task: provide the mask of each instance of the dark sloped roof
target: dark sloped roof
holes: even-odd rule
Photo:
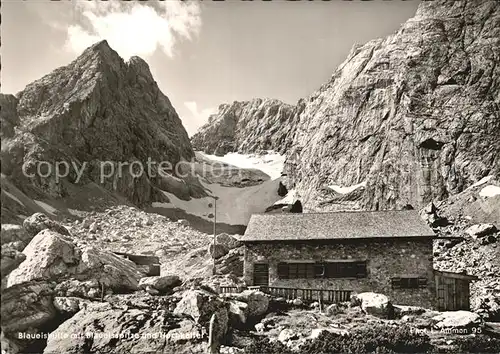
[[[434,273],[445,277],[461,279],[470,280],[479,280],[479,277],[465,273],[457,273],[446,271],[442,271],[434,269]]]
[[[403,211],[369,211],[317,213],[257,214],[252,215],[245,233],[240,241],[268,241],[321,240],[379,238],[426,237],[435,237],[434,233],[420,217],[416,210],[405,210]]]

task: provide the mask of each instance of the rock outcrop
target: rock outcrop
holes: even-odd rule
[[[1,224],[1,244],[3,245],[7,243],[15,242],[19,241],[24,242],[29,242],[31,238],[29,234],[25,230],[24,228],[19,225],[11,224]]]
[[[216,236],[216,242],[217,244],[221,244],[223,245],[229,250],[242,246],[242,243],[237,239],[233,236],[230,235],[226,233],[221,233]]]
[[[210,319],[214,313],[216,316],[216,322],[214,330],[214,338],[219,342],[223,339],[228,329],[228,310],[225,302],[215,295],[203,290],[189,290],[184,292],[182,298],[178,303],[173,313],[176,315],[187,315],[197,323],[205,327],[208,333]]]
[[[30,239],[36,235],[43,230],[48,229],[58,233],[62,235],[70,235],[69,231],[65,227],[54,221],[42,213],[35,213],[23,221],[23,227],[26,233],[29,235]]]
[[[473,238],[480,238],[494,234],[498,231],[495,225],[491,224],[476,224],[468,228],[465,232]]]
[[[26,258],[24,254],[13,248],[8,246],[2,245],[1,250],[1,265],[0,272],[1,270],[2,279],[8,274],[18,267]]]
[[[218,259],[224,256],[229,252],[228,248],[224,245],[222,244],[218,244],[210,243],[209,247],[208,248],[208,254],[213,258]]]
[[[434,230],[441,238],[434,241],[434,268],[438,270],[470,274],[478,277],[478,281],[473,281],[470,285],[471,297],[470,301],[472,310],[480,315],[485,321],[496,321],[500,320],[500,250],[499,244],[500,234],[498,227],[500,223],[500,219],[497,215],[500,202],[500,196],[488,197],[481,196],[481,191],[488,186],[486,182],[497,184],[499,182],[488,177],[488,181],[474,185],[463,192],[457,194],[445,201],[439,203],[435,208],[435,215],[441,215],[450,221],[447,224],[433,227]],[[431,220],[427,220],[431,226]]]
[[[391,318],[394,314],[394,309],[392,304],[389,299],[386,295],[370,292],[361,293],[353,295],[351,301],[353,305],[359,305],[364,313],[373,315],[378,317],[387,318]]]
[[[241,277],[243,274],[243,269],[244,247],[239,247],[229,251],[226,255],[216,260],[216,266],[217,274],[231,274],[235,276]]]
[[[445,226],[448,224],[448,220],[438,214],[438,211],[436,207],[433,202],[430,202],[427,206],[420,211],[420,215],[422,219],[428,223],[431,227]]]
[[[225,294],[226,298],[241,302],[248,304],[247,305],[244,310],[247,318],[257,318],[264,315],[268,310],[270,301],[268,296],[260,291],[254,290],[248,289],[250,290],[245,290],[240,293],[235,293]]]
[[[160,161],[174,165],[183,159],[190,160],[194,155],[188,136],[176,112],[168,98],[160,91],[149,70],[148,64],[138,57],[133,57],[125,63],[106,41],[101,41],[88,48],[74,61],[33,82],[16,95],[0,95],[2,132],[2,174],[26,195],[37,199],[78,197],[78,190],[75,185],[83,186],[95,183],[139,206],[155,201],[166,200],[156,187],[160,185],[167,190],[169,183],[157,172]],[[56,178],[56,163],[60,163],[59,173],[66,176]],[[97,186],[94,191],[103,193]],[[166,173],[175,174],[175,169]]]
[[[434,326],[439,329],[454,329],[454,330],[466,328],[469,329],[473,327],[478,327],[482,325],[482,321],[479,315],[475,313],[467,311],[449,311],[438,315],[431,319],[436,322]]]
[[[193,321],[174,316],[158,302],[146,305],[146,299],[138,297],[128,299],[126,307],[119,304],[101,303],[96,303],[83,309],[56,329],[47,341],[47,345],[43,352],[47,354],[58,353],[108,352],[133,353],[151,352],[160,353],[205,353],[206,344],[202,342],[202,331]]]
[[[100,250],[90,246],[79,246],[69,237],[57,233],[51,230],[42,230],[30,242],[23,252],[27,257],[17,268],[8,275],[7,286],[11,286],[36,280],[55,281],[62,281],[71,278],[81,281],[93,279],[107,288],[117,290],[138,290],[139,279],[143,276],[134,263],[107,251]]]
[[[291,138],[303,103],[296,106],[290,105],[274,99],[254,99],[254,100],[220,105],[218,112],[210,117],[208,123],[202,127],[191,139],[194,149],[203,151],[210,154],[223,155],[229,152],[238,152],[242,153],[257,152],[264,150],[273,150],[279,152],[285,152],[290,146]]]
[[[52,285],[48,283],[36,281],[10,287],[2,291],[1,323],[3,331],[8,333],[17,332],[30,329],[39,328],[48,323],[56,317],[56,310],[53,305],[52,298],[54,291]]]
[[[173,288],[177,285],[180,285],[181,282],[178,276],[174,275],[166,275],[162,276],[154,276],[141,278],[139,282],[139,287],[147,290],[148,286],[156,290],[160,293],[164,293]]]

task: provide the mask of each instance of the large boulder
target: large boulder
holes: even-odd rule
[[[243,274],[243,254],[244,252],[242,247],[237,247],[239,248],[232,249],[224,256],[218,259],[216,265],[218,275],[219,274],[230,274],[241,277]]]
[[[178,328],[171,329],[166,335],[166,341],[175,345],[180,345],[188,343],[188,347],[193,345],[193,352],[201,351],[205,352],[203,348],[207,346],[205,342],[202,343],[202,339],[206,336],[207,332],[205,328],[193,321],[188,319],[182,319]]]
[[[265,314],[268,310],[270,301],[268,296],[264,293],[260,291],[256,290],[249,289],[239,293],[232,294],[228,294],[225,296],[235,300],[243,302],[247,304],[246,313],[247,318],[256,318],[261,316]]]
[[[372,292],[366,292],[353,295],[351,299],[352,304],[360,306],[364,313],[373,315],[377,317],[386,318],[391,318],[394,314],[394,309],[389,299],[386,295]]]
[[[3,290],[1,300],[1,324],[2,328],[5,333],[12,334],[35,328],[41,328],[55,319],[56,315],[56,310],[52,302],[53,288],[50,284],[43,282],[31,282],[11,287]]]
[[[229,251],[229,249],[225,246],[222,244],[215,244],[211,243],[208,248],[208,252],[212,258],[218,259],[226,255]]]
[[[97,279],[93,279],[85,280],[81,281],[76,279],[66,279],[68,280],[59,281],[54,289],[56,295],[60,297],[75,297],[92,299],[101,298],[103,289],[101,285]],[[108,288],[106,291],[106,293],[112,292],[112,290]]]
[[[25,337],[26,334],[33,335],[51,326],[57,325],[59,320],[57,316],[57,312],[52,302],[53,292],[53,285],[45,282],[31,282],[14,286],[6,289],[2,289],[0,319],[2,336],[1,340],[2,354],[5,353],[13,354],[23,352],[31,345],[39,341],[32,337]]]
[[[452,311],[444,312],[432,318],[433,321],[435,322],[434,327],[438,329],[470,329],[470,328],[482,326],[482,321],[481,317],[477,314],[469,311]]]
[[[473,238],[475,239],[491,235],[497,232],[498,230],[495,225],[491,224],[477,224],[468,228],[465,232]]]
[[[25,254],[24,254],[13,248],[5,245],[1,249],[1,254],[0,267],[1,275],[2,279],[19,266],[26,258]]]
[[[242,245],[241,241],[240,241],[233,236],[230,235],[226,233],[221,233],[216,236],[216,243],[219,244],[223,245],[229,250],[239,247]]]
[[[229,323],[231,328],[242,328],[246,323],[246,316],[248,305],[247,303],[235,300],[230,300],[229,303],[228,316],[229,314]]]
[[[76,297],[62,297],[56,296],[53,300],[54,306],[58,312],[65,315],[69,314],[72,315],[76,313],[80,310],[86,306],[83,304],[88,304],[90,300],[86,300]]]
[[[1,224],[1,245],[12,242],[21,241],[27,244],[32,237],[26,232],[22,226],[14,224]]]
[[[206,346],[201,337],[202,332],[193,321],[172,316],[166,309],[148,308],[116,308],[107,303],[89,305],[87,306],[57,328],[49,338],[44,353],[48,354],[59,353],[163,353],[202,353]]]
[[[430,202],[420,211],[420,215],[423,220],[427,222],[430,226],[434,227],[441,226],[445,226],[448,224],[448,220],[445,218],[439,215],[438,210],[434,203]]]
[[[197,323],[205,327],[208,332],[209,324],[212,314],[216,314],[216,323],[214,331],[214,336],[219,343],[226,334],[228,329],[228,313],[226,303],[217,296],[216,295],[203,290],[188,290],[183,293],[181,300],[177,304],[173,314],[180,315],[185,315],[189,316]]]
[[[60,281],[72,278],[80,281],[93,279],[107,288],[118,290],[137,290],[139,280],[143,275],[134,263],[110,252],[87,246],[77,246],[72,239],[49,229],[44,229],[35,236],[24,250],[27,259],[7,277],[7,287],[34,280],[41,280]]]
[[[180,278],[175,275],[167,275],[163,276],[157,276],[145,277],[141,278],[139,282],[139,286],[141,289],[145,289],[149,286],[157,290],[161,293],[164,293],[171,289],[180,284]]]
[[[492,294],[485,294],[477,297],[477,304],[475,312],[482,315],[482,317],[491,322],[500,322],[500,296]]]
[[[46,215],[42,213],[35,213],[29,217],[24,220],[23,226],[27,234],[32,238],[41,231],[47,229],[52,230],[60,234],[65,235],[70,235],[69,231],[63,226],[56,222],[52,220]]]

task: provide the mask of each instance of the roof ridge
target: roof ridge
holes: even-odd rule
[[[354,210],[338,211],[316,212],[309,212],[295,213],[291,212],[285,213],[272,213],[266,212],[252,213],[252,215],[272,215],[274,216],[293,215],[318,214],[330,214],[353,213],[374,213],[397,212],[418,212],[417,210],[413,209],[409,210]]]
[[[339,212],[288,213],[269,213],[253,214],[241,241],[288,240],[320,240],[374,238],[396,238],[435,237],[435,233],[420,216],[417,210],[407,210],[363,211],[354,210]]]

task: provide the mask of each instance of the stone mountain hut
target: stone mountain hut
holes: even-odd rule
[[[438,272],[433,269],[433,240],[437,237],[415,210],[395,211],[314,213],[292,214],[253,214],[241,242],[245,245],[244,266],[244,275],[247,285],[270,287],[282,287],[304,289],[349,290],[357,293],[371,291],[386,294],[398,304],[420,306],[445,310],[469,309],[469,282],[477,278],[468,275],[445,272]]]

